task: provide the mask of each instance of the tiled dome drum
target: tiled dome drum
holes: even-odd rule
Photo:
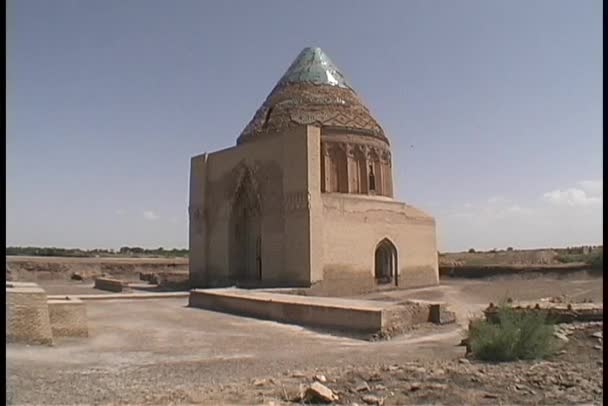
[[[291,65],[238,138],[237,144],[253,140],[260,135],[275,133],[301,124],[316,124],[322,127],[348,129],[388,142],[381,127],[361,101],[341,72],[320,48],[305,48]]]
[[[305,48],[291,65],[238,138],[237,144],[254,141],[267,135],[278,134],[289,134],[289,129],[303,125],[318,125],[321,129],[321,181],[322,191],[328,193],[340,193],[393,196],[391,163],[389,142],[382,128],[372,116],[341,72],[320,48]]]

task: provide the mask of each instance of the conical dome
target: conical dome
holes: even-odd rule
[[[354,133],[374,137],[388,143],[383,130],[363,104],[342,73],[324,52],[319,48],[305,48],[293,62],[238,138],[237,144],[254,140],[259,136],[278,133],[299,125],[314,124],[328,128],[345,130]]]

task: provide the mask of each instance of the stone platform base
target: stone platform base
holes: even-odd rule
[[[412,325],[431,321],[430,304],[385,302],[324,297],[313,297],[258,291],[244,290],[233,288],[224,289],[197,289],[191,290],[189,298],[189,306],[293,324],[314,327],[319,327],[332,330],[362,333],[374,333],[393,329],[397,324],[401,330],[404,324]]]

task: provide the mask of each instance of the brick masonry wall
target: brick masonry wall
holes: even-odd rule
[[[124,287],[121,280],[106,278],[96,278],[94,286],[96,289],[105,290],[115,292],[122,292]]]
[[[344,279],[346,284],[351,279],[354,289],[367,278],[374,278],[374,262],[375,250],[381,240],[388,239],[395,246],[397,253],[398,280],[400,288],[410,288],[435,285],[439,283],[436,243],[436,229],[434,219],[430,216],[411,206],[386,198],[374,198],[334,194],[323,194],[323,237],[325,242],[323,253],[325,278],[328,272],[342,272],[349,275],[359,274],[359,277],[350,276]]]
[[[377,286],[374,277],[368,272],[354,272],[347,269],[342,269],[339,267],[334,267],[329,269],[325,269],[323,275],[323,279],[312,286],[309,291],[309,295],[324,296],[347,296],[365,293],[375,290]]]
[[[86,306],[83,301],[76,299],[70,299],[68,300],[49,300],[48,304],[51,327],[53,336],[56,337],[62,336],[67,337],[88,337],[88,332]]]
[[[47,301],[47,296],[44,290],[38,287],[9,287],[7,284],[6,293],[6,343],[44,344],[49,345],[53,345],[53,340]]]

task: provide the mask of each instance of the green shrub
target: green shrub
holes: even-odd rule
[[[498,308],[495,323],[481,319],[472,322],[469,327],[469,343],[471,352],[476,358],[487,361],[496,361],[500,362],[524,359],[535,359],[544,358],[554,353],[556,349],[556,342],[553,334],[554,330],[552,322],[542,313],[533,311],[523,312],[515,311],[507,305],[502,305]]]
[[[468,253],[475,253],[476,251],[474,248],[470,248],[468,251]]]
[[[594,255],[590,261],[590,266],[594,269],[603,269],[603,251],[599,251],[598,253],[594,254]]]

